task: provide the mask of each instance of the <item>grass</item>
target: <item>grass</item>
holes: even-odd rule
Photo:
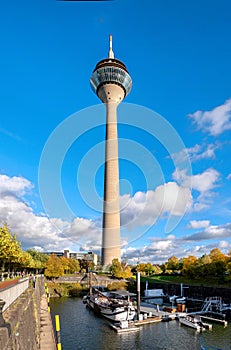
[[[141,281],[145,281],[148,280],[149,282],[156,283],[160,282],[161,283],[177,283],[177,284],[181,283],[191,285],[195,285],[202,286],[200,285],[209,286],[224,288],[231,288],[231,281],[225,280],[224,278],[218,277],[208,277],[204,278],[192,279],[182,276],[174,276],[168,275],[170,276],[157,276],[145,277],[141,277]]]

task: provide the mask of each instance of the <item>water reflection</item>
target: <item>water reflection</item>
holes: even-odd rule
[[[51,311],[53,318],[55,314],[60,314],[62,350],[151,350],[195,350],[200,349],[200,335],[190,328],[182,326],[176,321],[155,323],[141,327],[139,332],[118,334],[109,328],[108,321],[98,317],[82,303],[82,299],[78,298],[56,298],[51,300]],[[214,325],[213,331],[203,331],[202,336],[207,344],[219,347],[225,350],[231,350],[231,327],[224,328],[220,325]]]

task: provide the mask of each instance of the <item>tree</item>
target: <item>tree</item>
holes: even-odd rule
[[[225,254],[223,254],[219,248],[215,248],[213,249],[212,249],[209,255],[209,258],[210,256],[212,262],[216,262],[219,261],[219,262],[221,261],[226,262],[227,258]]]
[[[223,254],[219,248],[215,248],[210,252],[209,257],[211,258],[210,271],[211,275],[219,276],[223,276],[224,273],[226,269],[226,266],[227,258],[225,254]]]
[[[75,273],[80,271],[80,268],[79,261],[75,259],[71,258],[68,259],[69,269],[70,273]]]
[[[60,262],[61,262],[65,275],[67,273],[69,273],[69,263],[68,258],[67,258],[63,256],[63,257],[60,258]]]
[[[44,271],[45,276],[49,277],[50,278],[57,278],[64,275],[64,269],[62,263],[58,257],[54,254],[51,254],[46,264],[45,273]]]
[[[33,259],[33,263],[32,267],[36,269],[37,270],[43,270],[45,267],[49,257],[45,254],[34,249],[29,249],[28,248],[27,253],[29,253]]]
[[[117,259],[113,259],[112,264],[110,267],[110,270],[113,276],[117,278],[128,278],[132,277],[132,273],[130,267],[125,264],[123,264]]]
[[[162,273],[162,270],[159,265],[153,265],[153,273],[154,275],[158,275]]]
[[[209,255],[205,254],[203,256],[199,258],[196,265],[197,269],[197,276],[200,277],[204,277],[208,275],[210,275],[211,259]]]
[[[149,262],[147,264],[146,262],[145,271],[146,275],[150,276],[153,272],[154,270],[154,269],[153,265]]]
[[[145,270],[146,268],[146,264],[144,263],[139,263],[137,266],[137,272],[140,272],[142,274],[140,275],[145,275],[146,274]]]
[[[32,256],[27,252],[21,251],[21,253],[20,253],[18,261],[21,267],[26,268],[32,268],[34,264],[34,262]]]
[[[174,272],[178,270],[179,270],[179,259],[177,257],[173,256],[169,258],[167,264],[167,268],[168,270],[172,270]]]
[[[183,259],[183,263],[182,274],[191,278],[195,278],[196,276],[196,266],[197,258],[194,256],[188,256],[188,257]]]
[[[226,272],[228,275],[228,279],[230,282],[231,278],[231,261],[227,263],[226,268]]]
[[[2,276],[5,270],[5,265],[8,264],[10,269],[11,266],[19,262],[19,257],[22,251],[21,248],[20,244],[17,240],[15,235],[12,237],[10,230],[7,225],[6,223],[4,226],[0,227],[0,260]]]

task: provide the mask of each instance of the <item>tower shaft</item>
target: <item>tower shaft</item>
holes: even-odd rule
[[[106,105],[107,116],[106,125],[106,136],[105,159],[104,189],[104,199],[103,222],[102,249],[102,265],[105,267],[110,264],[114,258],[120,259],[120,203],[119,180],[118,150],[117,121],[117,102],[108,102]]]

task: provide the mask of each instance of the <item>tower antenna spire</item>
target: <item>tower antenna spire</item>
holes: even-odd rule
[[[108,57],[114,59],[114,53],[112,49],[112,35],[110,35],[109,38],[109,52]]]

